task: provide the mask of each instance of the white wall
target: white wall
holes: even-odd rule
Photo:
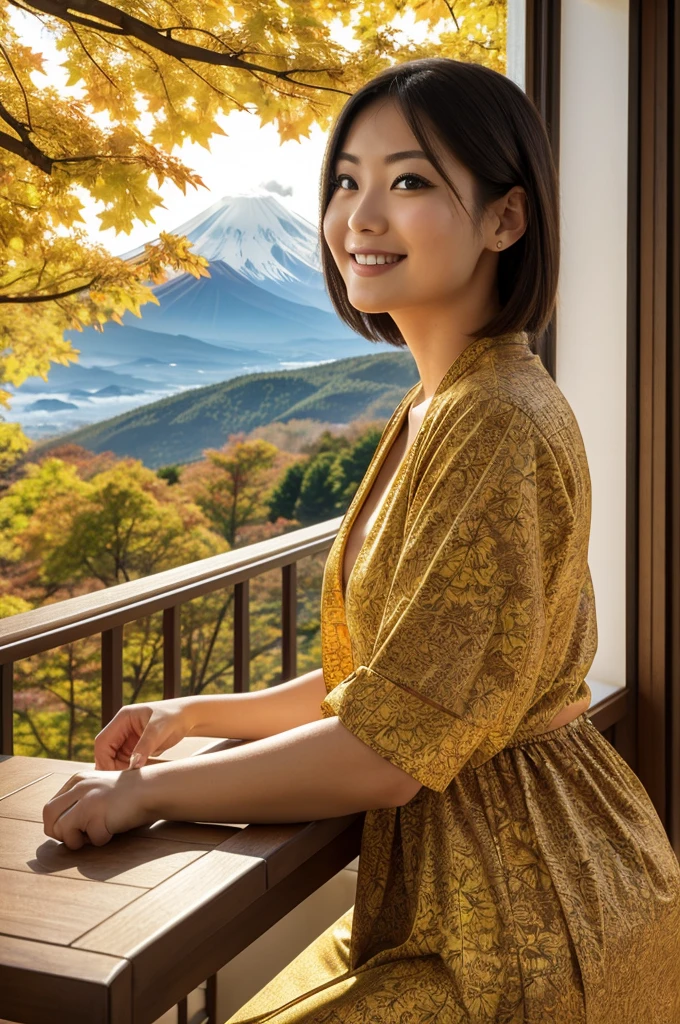
[[[627,209],[628,65],[628,0],[563,0],[560,154],[562,255],[557,311],[557,382],[573,409],[584,438],[592,482],[592,517],[589,558],[595,593],[599,641],[596,656],[588,678],[619,686],[625,684],[625,529]]]
[[[526,92],[526,7],[525,0],[507,0],[506,63],[506,75]]]

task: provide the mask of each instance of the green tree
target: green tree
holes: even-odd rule
[[[295,509],[300,493],[302,482],[306,469],[306,460],[298,460],[290,465],[284,472],[280,481],[272,490],[269,501],[269,518],[273,523],[280,517],[295,519]]]
[[[351,500],[365,474],[371,460],[376,450],[382,431],[376,427],[367,427],[349,447],[338,452],[333,479],[333,489],[341,503],[348,504]]]
[[[226,543],[212,531],[202,513],[179,488],[172,487],[136,460],[123,460],[90,476],[91,463],[78,450],[70,452],[77,465],[53,457],[24,466],[24,476],[12,484],[0,499],[0,556],[5,562],[0,597],[0,615],[10,615],[44,604],[46,600],[59,600],[222,552]],[[91,758],[92,742],[101,724],[101,685],[99,638],[94,636],[16,663],[15,702],[15,739],[18,752],[48,757]],[[124,661],[124,698],[126,702],[162,696],[162,625],[158,614],[129,624],[125,630]]]
[[[320,522],[339,514],[338,503],[333,483],[336,457],[333,453],[323,452],[310,460],[307,466],[301,483],[299,496],[295,506],[295,517],[304,525]]]
[[[158,468],[156,471],[158,477],[166,481],[170,486],[179,483],[181,474],[180,466],[173,464]]]
[[[19,461],[24,454],[30,449],[31,443],[25,436],[17,423],[0,422],[0,487],[3,480],[9,472]]]

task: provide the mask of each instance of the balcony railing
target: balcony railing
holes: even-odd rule
[[[343,517],[339,517],[234,550],[110,588],[52,604],[0,620],[0,754],[13,754],[13,668],[16,661],[92,636],[101,635],[101,715],[103,728],[123,705],[123,626],[162,610],[163,616],[163,699],[181,696],[180,624],[182,604],[220,589],[234,587],[233,644],[233,692],[246,692],[249,688],[250,643],[249,582],[255,577],[281,567],[281,682],[297,675],[297,560],[330,549]]]
[[[125,625],[162,611],[163,698],[181,697],[180,629],[182,606],[196,598],[221,589],[234,587],[233,638],[233,692],[246,692],[249,688],[250,636],[249,580],[274,569],[281,568],[281,682],[297,676],[297,560],[329,550],[342,521],[340,517],[140,579],[76,598],[65,600],[0,620],[0,754],[13,755],[13,671],[15,662],[78,640],[99,635],[101,639],[101,714],[102,728],[123,704],[123,632]],[[269,924],[298,904],[358,853],[360,836],[353,820],[343,834],[323,838],[317,856],[327,861],[316,877],[298,890],[289,885],[286,905],[282,901]],[[626,712],[626,691],[594,683],[590,716],[600,731],[613,740],[614,726]],[[226,739],[202,747],[202,752],[224,748],[240,741]],[[188,745],[173,756],[188,756],[199,752]],[[179,1005],[179,1019],[186,1019],[186,998]],[[251,938],[261,933],[265,925],[260,921]],[[214,988],[215,976],[208,978],[208,989]],[[303,852],[299,867],[305,869]]]

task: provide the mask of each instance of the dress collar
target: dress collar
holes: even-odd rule
[[[432,401],[461,377],[484,352],[497,345],[514,344],[529,346],[529,336],[527,331],[519,331],[493,337],[484,337],[478,338],[469,343],[463,351],[456,357],[443,376],[432,397]],[[422,385],[419,381],[404,395],[404,400],[410,396],[410,402],[415,397],[412,393]]]
[[[354,669],[351,644],[346,618],[345,597],[342,584],[343,564],[347,536],[362,502],[372,486],[387,454],[401,427],[410,407],[422,385],[418,381],[405,394],[388,421],[370,464],[347,509],[325,563],[321,610],[322,630],[322,661],[327,690],[348,676]],[[477,338],[462,351],[448,368],[436,389],[425,413],[420,427],[398,470],[398,474],[405,472],[425,434],[425,430],[436,411],[439,396],[464,375],[482,354],[497,345],[514,344],[529,346],[529,337],[526,330],[498,336]],[[396,485],[396,476],[390,489]]]

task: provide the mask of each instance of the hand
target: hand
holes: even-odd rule
[[[43,807],[44,832],[49,837],[64,842],[69,849],[77,850],[88,842],[96,846],[102,846],[109,842],[114,834],[150,823],[152,819],[142,800],[142,791],[146,780],[139,772],[84,770],[73,775]]]
[[[143,767],[150,756],[156,756],[177,743],[191,732],[190,706],[188,698],[176,698],[123,706],[114,717],[97,735],[94,742],[95,769],[112,770]]]

